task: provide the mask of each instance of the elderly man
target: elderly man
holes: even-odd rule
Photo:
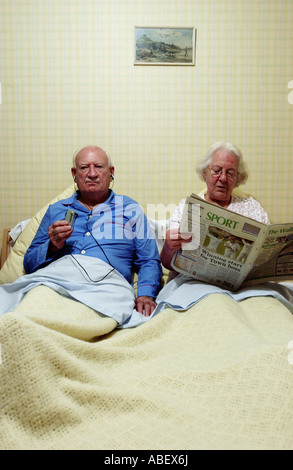
[[[68,199],[60,201],[49,207],[41,223],[38,231],[24,258],[24,267],[27,274],[32,273],[67,255],[71,256],[78,262],[79,256],[98,258],[117,271],[130,283],[133,270],[138,271],[138,278],[137,297],[135,303],[136,310],[146,316],[150,316],[156,307],[155,299],[159,291],[162,271],[157,246],[146,218],[140,206],[133,200],[126,196],[118,196],[109,187],[114,178],[114,168],[108,155],[102,148],[95,146],[87,146],[78,151],[73,158],[73,165],[71,172],[78,189],[74,195]],[[70,216],[74,221],[73,227],[66,219],[67,210],[73,211]],[[87,273],[90,279],[92,273]]]

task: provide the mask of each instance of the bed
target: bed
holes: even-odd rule
[[[154,450],[158,451],[221,450],[293,450],[293,321],[291,309],[273,295],[258,295],[238,300],[219,292],[204,296],[188,308],[177,310],[166,305],[159,314],[143,324],[133,328],[117,328],[116,321],[73,299],[63,296],[43,284],[30,290],[16,308],[0,317],[0,369],[1,385],[0,450]],[[2,259],[4,263],[0,272],[0,284],[12,283],[23,274],[22,259],[47,207],[46,205],[29,222],[16,241],[11,253],[8,244],[9,230],[4,241],[6,252]],[[74,191],[71,186],[51,202],[69,196]],[[164,271],[163,283],[169,274]]]

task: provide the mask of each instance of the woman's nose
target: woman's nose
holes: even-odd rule
[[[227,175],[225,170],[222,170],[222,171],[219,178],[221,180],[219,181],[225,182],[227,179]]]

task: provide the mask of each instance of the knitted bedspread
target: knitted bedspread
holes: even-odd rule
[[[228,296],[220,294],[209,295],[184,312],[167,308],[143,325],[125,330],[117,329],[115,320],[98,314],[93,310],[44,286],[39,286],[29,291],[16,309],[0,318],[0,397],[1,401],[0,422],[0,450],[27,449],[66,449],[158,450],[225,449],[293,449],[293,317],[289,310],[274,297],[256,297],[238,302]]]

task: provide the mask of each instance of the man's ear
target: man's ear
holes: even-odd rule
[[[71,169],[71,173],[74,180],[75,180],[76,172],[76,168],[72,167]]]

